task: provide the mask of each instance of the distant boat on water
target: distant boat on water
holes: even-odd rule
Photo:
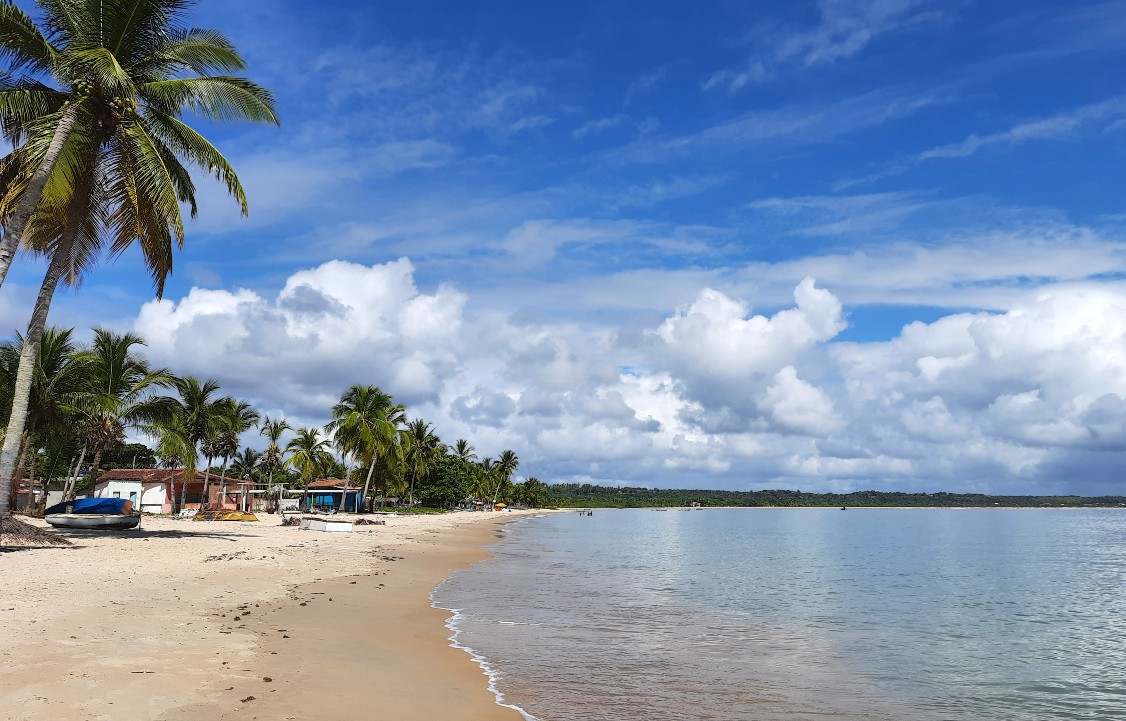
[[[140,516],[132,513],[132,501],[118,498],[87,498],[57,504],[46,509],[44,518],[48,524],[57,527],[85,530],[124,530],[134,528],[140,524]]]

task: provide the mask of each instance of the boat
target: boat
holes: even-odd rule
[[[57,527],[84,530],[125,530],[137,527],[140,522],[140,514],[133,514],[132,501],[118,498],[86,498],[60,503],[46,509],[44,518],[48,524]]]
[[[258,520],[255,514],[234,510],[205,510],[197,513],[193,516],[193,520],[198,521],[256,521]]]

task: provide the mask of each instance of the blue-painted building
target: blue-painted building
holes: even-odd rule
[[[338,479],[319,479],[310,483],[308,487],[304,511],[312,511],[332,512],[358,512],[361,507],[361,500],[362,488],[349,483],[345,489],[345,481]]]

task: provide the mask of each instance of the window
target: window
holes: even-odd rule
[[[114,491],[113,493],[113,497],[115,498],[119,498],[121,497],[121,493],[118,491]]]
[[[130,492],[129,494],[129,498],[131,502],[136,503],[137,501],[137,492]]]

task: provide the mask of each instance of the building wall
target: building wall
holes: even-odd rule
[[[98,483],[95,488],[95,497],[106,498],[119,498],[131,500],[136,508],[142,491],[142,481],[111,480]]]
[[[134,509],[149,513],[165,513],[169,512],[166,485],[162,482],[143,482],[139,480],[107,480],[97,484],[94,496],[103,498],[116,497],[132,500]]]

